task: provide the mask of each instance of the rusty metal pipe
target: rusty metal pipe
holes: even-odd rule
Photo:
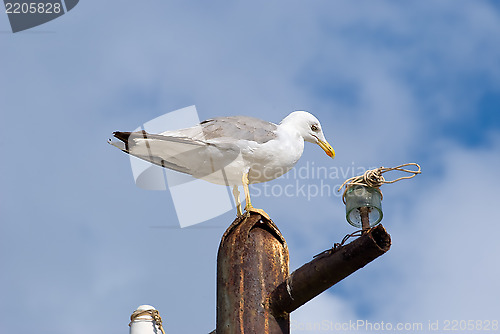
[[[391,243],[390,235],[385,230],[382,225],[378,225],[367,232],[352,242],[334,251],[325,253],[306,264],[296,270],[271,293],[269,299],[270,309],[276,317],[284,317],[296,309],[338,282],[375,259],[389,250]]]
[[[235,220],[222,237],[217,258],[217,309],[216,334],[254,333],[267,334],[290,333],[289,315],[275,317],[269,309],[268,296],[288,275],[289,271],[288,267],[289,255],[286,243],[280,232],[274,224],[257,214],[252,213],[250,217]]]
[[[364,233],[366,233],[369,229],[370,228],[369,215],[371,209],[368,207],[361,207],[359,209],[362,225],[363,234]]]

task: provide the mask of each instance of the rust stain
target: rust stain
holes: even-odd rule
[[[289,258],[287,245],[282,235],[272,221],[268,221],[257,214],[252,214],[250,217],[234,221],[223,235],[219,249],[217,265],[217,334],[252,333],[272,334],[277,333],[289,333],[289,316],[275,318],[269,310],[267,299],[269,295],[288,275],[288,264]]]

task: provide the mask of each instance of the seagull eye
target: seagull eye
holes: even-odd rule
[[[318,131],[318,127],[317,126],[313,124],[312,126],[311,124],[311,130],[314,131]]]

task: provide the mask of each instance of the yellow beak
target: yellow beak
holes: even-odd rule
[[[334,158],[335,156],[335,152],[333,148],[331,146],[327,141],[318,140],[318,144],[325,152],[329,157]]]

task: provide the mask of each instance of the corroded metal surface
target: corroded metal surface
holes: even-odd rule
[[[371,209],[368,207],[361,207],[359,209],[361,220],[362,225],[363,233],[366,233],[369,229],[370,228],[369,215]]]
[[[273,291],[270,297],[270,307],[273,313],[277,316],[285,316],[338,282],[375,259],[389,250],[391,243],[390,235],[385,230],[381,224],[367,231],[359,238],[348,244],[330,252],[326,252],[296,270]]]
[[[269,221],[257,214],[252,213],[250,217],[235,220],[223,236],[219,249],[217,263],[217,334],[257,333],[262,334],[289,333],[289,317],[287,313],[276,317],[269,311],[268,296],[288,275],[289,254],[285,240],[273,222]]]

